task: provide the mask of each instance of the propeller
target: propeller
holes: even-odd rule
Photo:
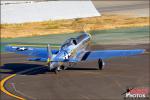
[[[85,24],[83,27],[84,32],[87,32],[85,33],[90,34],[88,35],[92,38],[90,44],[89,42],[90,46],[86,49],[93,50],[101,49],[104,50],[106,48],[104,46],[97,43],[97,41],[95,41],[94,36],[97,37],[94,35],[97,35],[97,31],[96,30],[92,30],[89,26],[88,28],[88,24]],[[88,32],[85,30],[88,29]]]
[[[52,55],[51,48],[49,44],[48,44],[47,48],[48,56],[47,63],[49,67],[51,61]]]

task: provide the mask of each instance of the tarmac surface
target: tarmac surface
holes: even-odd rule
[[[0,66],[1,74],[1,80],[2,80],[11,75],[15,73],[17,74],[5,82],[4,86],[6,90],[12,94],[28,100],[123,100],[124,95],[120,95],[126,92],[126,88],[133,87],[137,88],[142,87],[149,87],[149,62],[150,58],[149,57],[149,53],[146,53],[140,55],[125,57],[116,58],[105,60],[105,69],[101,71],[102,70],[97,70],[98,66],[96,61],[90,62],[83,62],[79,63],[71,68],[66,69],[68,70],[61,71],[57,74],[52,73],[54,72],[49,72],[46,66],[46,63],[36,62],[32,62],[26,61],[26,56],[8,53],[1,54],[1,68]],[[96,45],[91,47],[92,50],[107,49],[146,49],[146,52],[150,51],[148,44],[142,44],[140,45],[108,45],[102,46]],[[1,95],[1,100],[19,100],[11,96],[2,92]]]
[[[106,1],[96,0],[92,0],[93,3],[96,8],[102,15],[105,14],[113,14],[124,15],[132,17],[148,17],[149,15],[149,2],[150,4],[149,0],[129,0],[131,1],[127,0],[119,0],[113,1],[115,0]]]

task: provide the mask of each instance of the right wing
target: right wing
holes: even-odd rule
[[[78,57],[72,58],[70,58],[66,60],[58,58],[59,59],[55,59],[55,61],[62,62],[72,62],[74,63],[82,61],[90,61],[94,60],[103,59],[101,60],[108,59],[118,57],[122,57],[135,55],[144,53],[145,50],[143,49],[136,49],[134,50],[103,50],[91,51],[87,51],[83,52],[83,56],[79,56],[82,54],[80,53],[76,56]]]
[[[102,59],[107,59],[117,57],[122,57],[135,55],[144,53],[145,50],[143,49],[136,49],[134,50],[105,50],[91,51],[85,52],[84,56],[82,57],[81,61],[88,60],[88,61]]]

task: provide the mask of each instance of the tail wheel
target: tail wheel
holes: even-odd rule
[[[104,69],[104,63],[102,59],[98,59],[98,63],[99,69],[100,70]]]

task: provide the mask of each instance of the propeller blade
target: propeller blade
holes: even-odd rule
[[[50,63],[52,57],[52,53],[51,48],[49,43],[47,47],[48,56],[47,63]]]

